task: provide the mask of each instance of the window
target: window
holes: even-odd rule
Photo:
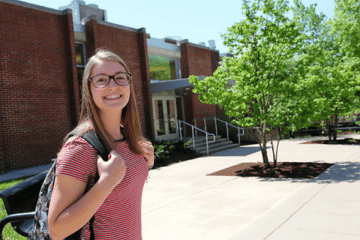
[[[76,45],[76,61],[77,67],[85,67],[85,55],[84,44],[82,43],[77,43],[79,42],[75,43]]]
[[[154,80],[170,80],[179,79],[180,77],[179,70],[180,66],[180,62],[179,59],[175,58],[171,58],[159,55],[153,54],[149,54],[149,62],[150,74],[150,78]]]
[[[77,42],[75,43],[76,49],[76,60],[78,76],[79,89],[80,93],[80,97],[81,97],[82,87],[82,79],[86,63],[85,56],[85,50],[84,43]]]

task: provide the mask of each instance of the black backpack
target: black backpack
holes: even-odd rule
[[[35,217],[33,229],[30,231],[28,239],[34,240],[39,239],[51,240],[48,225],[48,215],[49,205],[54,184],[55,178],[56,160],[48,172],[41,187],[35,211]],[[97,136],[94,131],[90,131],[80,136],[85,139],[99,154],[106,162],[109,152],[101,141]],[[79,240],[80,238],[82,228],[76,232],[65,239],[68,240]],[[90,240],[95,240],[94,232],[93,228],[94,216],[90,219]],[[96,173],[95,184],[100,177]],[[77,133],[74,133],[69,136],[73,136]]]

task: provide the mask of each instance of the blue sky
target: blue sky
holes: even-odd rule
[[[139,28],[144,27],[151,37],[160,38],[163,36],[179,36],[193,43],[205,42],[208,47],[208,40],[215,40],[216,47],[221,53],[228,52],[228,48],[222,44],[221,34],[226,33],[228,27],[244,19],[242,12],[242,0],[223,0],[219,1],[211,0],[186,0],[178,1],[158,0],[154,1],[146,0],[123,1],[117,0],[85,0],[85,4],[97,4],[100,9],[107,10],[107,18],[109,22],[135,28]],[[333,17],[334,13],[334,0],[302,0],[303,4],[307,6],[311,4],[317,3],[317,12],[322,12],[328,17]],[[54,9],[70,4],[72,0],[24,0],[26,2]]]

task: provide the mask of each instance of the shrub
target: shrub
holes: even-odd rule
[[[182,141],[178,141],[172,140],[174,141],[160,141],[162,142],[154,141],[153,143],[155,155],[155,158],[160,159],[168,158],[169,157],[177,153],[184,152],[186,153],[189,149],[190,151],[189,145],[190,141],[185,143]]]
[[[155,150],[155,158],[154,169],[165,166],[171,165],[171,164],[196,158],[201,156],[201,154],[195,153],[197,152],[189,148],[189,145],[190,141],[185,143],[181,141],[165,141],[159,142],[153,141],[153,145]]]

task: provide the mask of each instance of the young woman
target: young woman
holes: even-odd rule
[[[67,137],[58,156],[55,182],[49,209],[48,221],[51,239],[63,239],[81,229],[81,239],[90,239],[89,221],[95,213],[94,227],[95,239],[142,239],[141,232],[141,199],[143,187],[149,170],[154,165],[154,149],[150,142],[145,141],[142,135],[136,106],[133,85],[129,69],[120,57],[108,50],[100,50],[90,58],[84,72],[83,81],[81,113],[79,124],[74,131],[78,134],[73,137]],[[80,135],[93,129],[110,152],[108,161],[104,161],[91,146]],[[99,180],[94,184],[96,171],[99,175]]]

